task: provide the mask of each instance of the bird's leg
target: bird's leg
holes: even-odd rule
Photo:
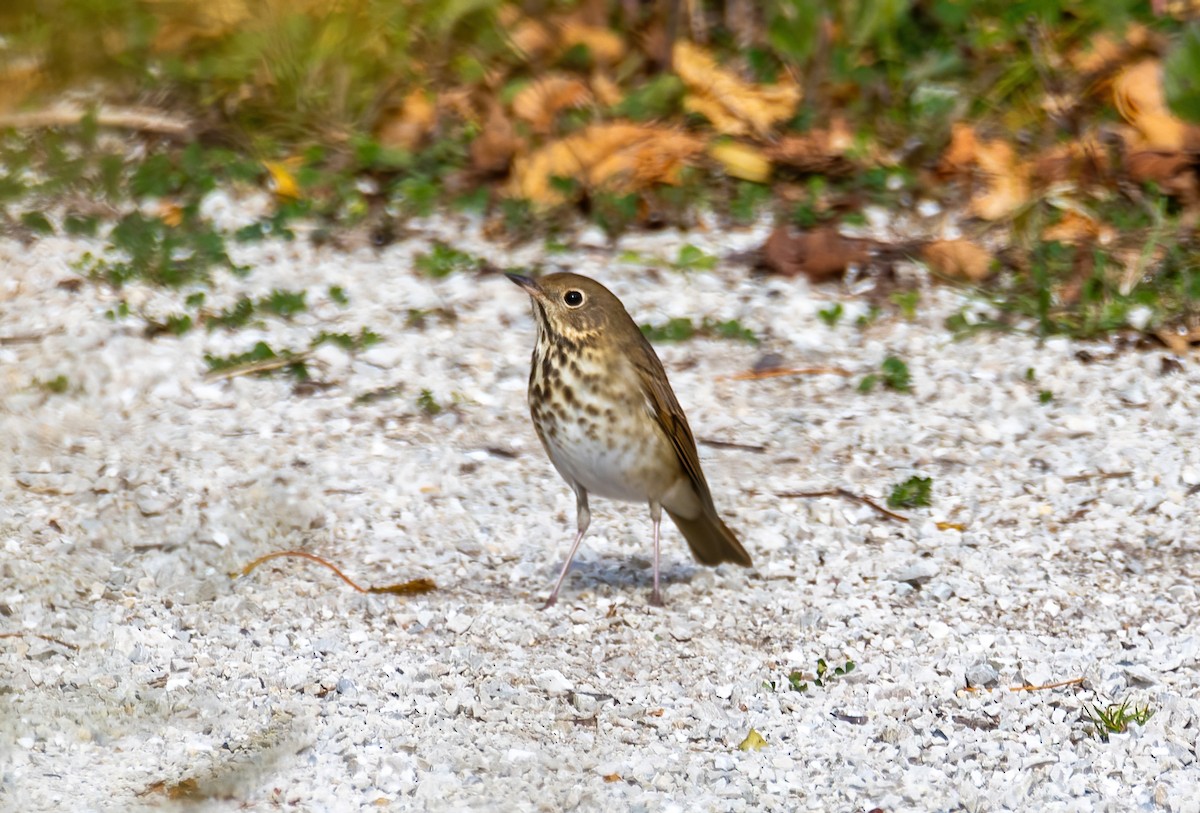
[[[653,526],[654,549],[653,580],[653,589],[650,605],[657,607],[665,607],[660,590],[660,536],[661,514],[661,504],[652,501],[650,508]]]
[[[590,523],[590,513],[587,496],[587,491],[580,485],[573,485],[577,498],[577,533],[571,548],[552,593],[543,606],[546,610],[555,604],[561,587],[586,531]]]

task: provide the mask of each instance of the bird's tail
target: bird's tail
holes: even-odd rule
[[[702,511],[697,517],[689,519],[667,510],[667,512],[686,540],[695,558],[701,563],[714,566],[724,562],[730,562],[748,567],[752,565],[751,558],[733,533],[714,511]]]

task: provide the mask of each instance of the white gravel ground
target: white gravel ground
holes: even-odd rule
[[[1200,676],[1197,392],[1196,360],[1165,376],[1161,353],[1089,345],[1086,364],[1073,343],[991,334],[954,344],[941,321],[962,303],[953,290],[927,290],[916,321],[853,325],[864,303],[799,281],[751,278],[740,267],[688,274],[623,263],[586,245],[555,260],[608,283],[640,321],[736,317],[764,338],[762,347],[702,339],[659,350],[699,438],[764,447],[758,451],[702,443],[700,451],[718,506],[756,560],[754,570],[695,566],[673,527],[665,536],[666,609],[648,607],[650,527],[645,507],[594,500],[593,526],[557,608],[540,610],[574,530],[574,498],[545,458],[528,421],[524,392],[534,331],[525,294],[500,277],[419,278],[411,267],[422,240],[346,253],[283,241],[237,249],[253,274],[221,282],[210,307],[278,287],[307,289],[312,312],[256,329],[143,339],[140,320],[106,321],[118,295],[102,287],[59,288],[87,241],[0,242],[0,635],[0,794],[0,809],[126,810],[167,805],[166,787],[193,788],[202,809],[995,811],[1200,810]],[[205,381],[202,354],[242,352],[258,339],[298,348],[320,329],[356,331],[367,325],[385,340],[356,359],[326,346],[313,370],[333,387],[301,397],[283,380]],[[859,504],[836,499],[778,499],[776,492],[842,487],[879,501],[912,473],[933,478],[934,504],[900,525]],[[227,575],[259,555],[296,547],[323,554],[369,585],[432,577],[440,589],[417,599],[357,594],[319,566],[279,559],[236,581]],[[618,247],[670,259],[686,241],[721,255],[762,241],[762,231],[627,237]],[[1157,711],[1147,724],[1104,742],[1087,735],[1086,707],[1127,700]],[[481,243],[469,223],[430,220],[426,229],[503,265],[539,260],[539,245],[511,251]],[[857,392],[857,382],[891,353],[909,362],[916,393]],[[795,366],[835,365],[855,373],[733,382],[766,351]],[[858,664],[851,676],[802,693],[788,688],[789,671],[812,672],[818,659]],[[162,316],[180,297],[133,285],[124,292],[134,310]],[[449,308],[458,318],[405,326],[411,309]],[[831,330],[815,314],[840,297],[850,312]],[[449,409],[430,419],[416,405],[423,388]],[[1026,693],[1006,687],[1076,679],[1084,683]],[[49,395],[34,384],[62,374],[70,391]],[[400,396],[355,404],[357,396],[401,386]],[[752,728],[767,740],[761,751],[737,749]],[[352,300],[341,309],[325,293],[336,283]],[[214,215],[234,216],[218,196]]]

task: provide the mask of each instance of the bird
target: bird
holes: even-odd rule
[[[692,431],[669,382],[659,357],[618,298],[598,281],[565,271],[535,279],[511,272],[506,276],[529,295],[537,329],[528,387],[529,408],[534,428],[553,466],[575,491],[578,530],[553,590],[543,608],[553,606],[590,522],[589,495],[648,504],[653,526],[654,552],[652,606],[664,606],[660,586],[660,523],[664,509],[680,531],[698,562],[713,566],[726,562],[751,567],[751,557],[717,512],[701,465]]]

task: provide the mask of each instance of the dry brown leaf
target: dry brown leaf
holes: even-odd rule
[[[1200,326],[1188,328],[1182,326],[1176,329],[1161,328],[1154,333],[1169,349],[1175,353],[1182,355],[1189,353],[1193,346],[1200,343]]]
[[[721,164],[727,174],[733,177],[758,183],[765,183],[770,180],[772,167],[771,162],[762,151],[755,147],[744,143],[727,141],[710,145],[708,151],[711,157]]]
[[[605,73],[600,71],[594,71],[590,81],[592,91],[599,102],[603,105],[611,107],[619,103],[624,97],[619,85]]]
[[[562,23],[559,32],[559,43],[562,50],[567,50],[578,45],[585,46],[596,63],[603,65],[611,65],[621,60],[626,52],[625,43],[621,36],[609,29],[584,23],[578,20],[568,19]]]
[[[801,88],[789,79],[776,85],[756,85],[745,82],[733,73],[721,67],[707,51],[689,42],[681,41],[674,46],[673,61],[674,69],[689,90],[683,101],[685,109],[706,117],[718,132],[736,136],[753,135],[764,137],[770,134],[775,125],[792,117],[801,98]]]
[[[1141,147],[1167,151],[1194,150],[1200,149],[1200,126],[1188,124],[1174,115],[1167,106],[1163,85],[1163,69],[1160,60],[1153,59],[1143,61],[1123,70],[1113,83],[1114,104],[1123,117],[1136,128],[1142,139]]]
[[[811,282],[820,282],[840,276],[846,272],[848,266],[864,264],[870,260],[870,242],[844,237],[833,227],[823,226],[813,230],[794,232],[784,225],[775,229],[768,238],[763,248],[763,263],[768,269],[786,276],[805,275]]]
[[[999,139],[980,139],[971,125],[957,124],[952,127],[952,139],[939,164],[939,170],[945,174],[967,174],[976,169],[984,180],[985,188],[974,195],[967,209],[970,215],[988,220],[998,220],[1012,215],[1029,201],[1031,196],[1030,165],[1019,161],[1012,146]]]
[[[999,220],[1012,215],[1030,200],[1031,194],[1028,164],[1019,163],[1012,146],[1002,141],[994,140],[980,144],[978,155],[979,168],[984,174],[987,186],[985,191],[973,197],[968,210],[970,214],[988,220]]]
[[[979,145],[979,139],[973,126],[968,124],[959,122],[952,125],[951,140],[939,163],[939,172],[949,175],[967,172],[976,165],[977,161],[976,157]]]
[[[390,148],[409,151],[417,149],[433,131],[437,121],[437,109],[424,90],[417,89],[411,92],[404,98],[398,108],[389,109],[380,118],[375,127],[375,136],[380,144]]]
[[[510,25],[502,25],[503,29],[507,31],[509,42],[514,49],[528,61],[544,55],[551,51],[555,43],[555,38],[547,26],[541,22],[528,18],[523,18]]]
[[[616,122],[593,125],[577,133],[546,145],[533,153],[516,158],[506,194],[524,198],[539,206],[551,206],[566,202],[564,191],[553,187],[552,178],[569,178],[578,181],[587,189],[601,188],[620,193],[629,193],[657,184],[676,184],[683,167],[694,161],[704,148],[702,141],[683,132],[667,128]]]
[[[1125,166],[1131,178],[1139,182],[1153,181],[1158,184],[1162,191],[1179,198],[1186,207],[1193,207],[1200,203],[1200,176],[1197,172],[1194,158],[1183,153],[1151,151],[1134,152],[1126,157]]]
[[[169,199],[164,199],[159,201],[156,207],[156,214],[161,221],[168,226],[173,227],[177,227],[183,222],[184,212],[184,208],[176,201]]]
[[[1042,239],[1048,242],[1055,241],[1067,244],[1077,245],[1085,243],[1100,242],[1109,242],[1113,236],[1110,229],[1106,229],[1096,220],[1084,212],[1072,209],[1066,212],[1060,221],[1044,229],[1042,233]]]
[[[785,136],[766,148],[766,155],[777,164],[784,165],[802,173],[837,174],[848,172],[853,166],[845,156],[854,142],[853,134],[843,118],[835,118],[828,129],[816,128],[804,134]]]
[[[1110,71],[1126,60],[1139,49],[1145,48],[1151,39],[1151,32],[1141,23],[1134,23],[1127,26],[1120,39],[1110,32],[1102,32],[1085,45],[1068,53],[1066,58],[1069,65],[1076,71],[1083,74],[1098,74]]]
[[[473,171],[482,175],[499,175],[507,170],[520,143],[513,126],[500,104],[493,102],[490,106],[482,131],[470,143],[469,150]]]
[[[942,275],[954,279],[963,279],[972,282],[981,282],[993,274],[993,257],[987,250],[968,240],[958,239],[931,242],[923,247],[921,257],[930,267]]]
[[[160,53],[172,53],[180,51],[195,40],[216,39],[236,31],[255,16],[245,0],[208,0],[202,3],[182,3],[175,0],[150,0],[148,7],[157,21],[153,45],[154,50]]]
[[[18,108],[25,100],[29,98],[42,82],[44,77],[43,65],[40,60],[26,58],[0,61],[0,113]]]
[[[1057,145],[1045,151],[1034,159],[1031,172],[1032,180],[1040,186],[1069,181],[1082,186],[1086,186],[1101,182],[1111,177],[1111,164],[1107,150],[1094,136],[1088,136],[1079,140]]]
[[[592,96],[586,85],[580,80],[559,74],[552,74],[539,79],[521,89],[513,99],[512,106],[514,115],[530,124],[536,133],[549,133],[553,127],[556,116],[564,109],[581,107],[591,102]]]

